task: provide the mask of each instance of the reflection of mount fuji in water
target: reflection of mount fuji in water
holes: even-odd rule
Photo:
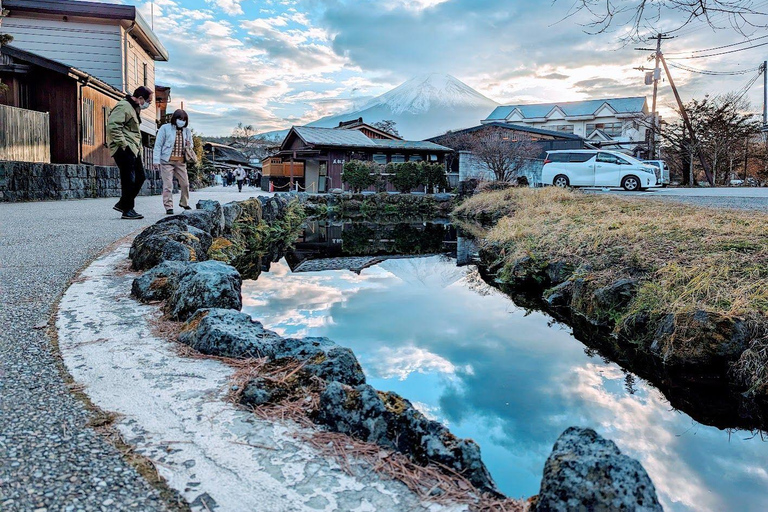
[[[308,221],[302,235],[293,245],[294,249],[286,254],[286,260],[293,272],[304,272],[347,269],[359,273],[364,269],[387,260],[424,255],[436,255],[441,254],[456,257],[457,232],[450,224],[443,222],[404,221],[388,223],[334,220],[323,219]],[[407,264],[387,263],[390,268],[384,267],[395,275],[402,274],[404,280],[413,279],[414,272],[419,275],[412,263],[409,269]]]

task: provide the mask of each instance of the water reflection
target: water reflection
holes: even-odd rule
[[[285,260],[273,265],[270,272],[244,284],[245,310],[269,327],[287,335],[327,336],[355,351],[373,387],[401,393],[427,414],[448,424],[456,435],[473,438],[481,445],[484,459],[502,490],[511,496],[528,496],[537,493],[543,465],[557,436],[570,425],[590,426],[617,443],[623,451],[640,459],[650,474],[666,510],[767,510],[768,445],[744,432],[730,433],[698,424],[685,414],[672,409],[661,393],[640,379],[630,379],[620,367],[588,353],[568,330],[541,313],[520,310],[504,295],[483,283],[473,266],[458,268],[454,258],[443,256],[380,260],[353,273],[347,270],[292,272]]]

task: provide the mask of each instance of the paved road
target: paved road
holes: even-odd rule
[[[54,305],[74,275],[108,244],[160,219],[164,213],[160,197],[138,197],[136,209],[147,217],[141,221],[123,221],[111,208],[117,199],[94,199],[75,201],[0,204],[0,373],[0,511],[116,510],[164,510],[164,505],[157,492],[124,461],[117,450],[85,424],[92,415],[68,392],[49,338],[39,327],[49,319]],[[213,187],[192,194],[191,205],[199,199],[216,199],[224,202],[260,194],[255,188],[238,193],[236,187]]]
[[[718,188],[701,187],[697,188],[676,188],[652,189],[642,192],[629,192],[618,190],[585,189],[593,193],[610,193],[633,197],[650,198],[673,201],[710,207],[742,209],[768,211],[768,188],[738,187]]]

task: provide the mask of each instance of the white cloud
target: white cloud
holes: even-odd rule
[[[244,14],[243,10],[240,4],[242,0],[205,0],[209,3],[212,3],[216,5],[223,11],[227,14],[231,16],[241,15]]]

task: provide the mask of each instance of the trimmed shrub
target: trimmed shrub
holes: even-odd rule
[[[345,163],[343,169],[342,182],[346,183],[354,192],[358,193],[365,189],[369,188],[377,182],[377,177],[380,173],[380,166],[373,162],[353,160]]]
[[[386,172],[390,174],[389,181],[400,193],[408,193],[415,188],[424,185],[420,164],[416,162],[394,163],[387,164]]]

